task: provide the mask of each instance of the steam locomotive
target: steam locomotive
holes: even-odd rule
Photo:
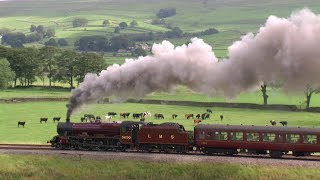
[[[60,149],[90,150],[109,151],[122,151],[133,150],[146,152],[185,153],[196,151],[209,155],[216,154],[234,155],[240,152],[254,154],[268,154],[274,158],[280,158],[284,155],[289,153],[295,156],[305,156],[320,152],[320,129],[314,128],[287,127],[265,126],[229,125],[209,125],[201,124],[194,127],[194,131],[186,131],[183,125],[169,122],[167,123],[157,124],[135,121],[126,121],[119,123],[106,123],[99,121],[89,123],[73,123],[69,122],[63,123],[60,122],[57,127],[57,135],[50,140],[51,146]]]

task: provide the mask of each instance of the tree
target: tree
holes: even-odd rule
[[[30,27],[30,32],[35,32],[37,30],[37,26],[32,24]]]
[[[58,44],[54,38],[50,38],[49,41],[45,42],[45,46],[53,46],[57,47],[58,45]]]
[[[53,86],[52,85],[52,81],[55,73],[56,73],[57,69],[57,56],[60,50],[52,46],[46,46],[40,49],[40,53],[39,57],[42,63],[42,72],[48,73],[47,74],[48,79],[49,77],[49,87]]]
[[[307,83],[304,93],[306,97],[306,109],[309,109],[310,107],[311,98],[313,93],[318,93],[320,90],[320,89],[312,86],[308,84]]]
[[[3,35],[2,40],[2,44],[11,45],[11,47],[23,47],[23,43],[25,43],[26,36],[22,33],[20,32],[16,32],[18,33],[8,33]]]
[[[147,53],[144,49],[140,48],[136,48],[132,53],[133,56],[146,56],[147,54]]]
[[[124,29],[128,27],[127,23],[125,22],[121,22],[119,25],[120,30],[121,29]]]
[[[62,38],[57,41],[57,42],[59,46],[68,46],[68,42],[63,38]]]
[[[5,59],[1,58],[3,59],[0,59],[0,70],[1,68],[0,75],[0,89],[4,89],[8,87],[11,81],[14,80],[15,74],[11,69],[10,67],[10,63]]]
[[[108,20],[104,20],[102,24],[105,28],[106,27],[110,25],[110,21]]]
[[[50,37],[48,38],[53,37],[55,36],[55,30],[51,28],[47,29],[47,30],[45,34],[46,34],[46,37]]]
[[[36,29],[37,32],[40,33],[45,34],[44,27],[43,25],[38,25]]]
[[[136,27],[138,25],[137,21],[133,20],[132,22],[131,20],[130,27]]]
[[[120,33],[120,28],[119,27],[115,27],[114,33]]]
[[[268,103],[267,101],[269,96],[267,94],[267,86],[264,82],[262,86],[261,84],[261,90],[263,98],[264,104],[265,107]]]
[[[72,88],[74,87],[73,82],[75,80],[73,80],[77,66],[77,58],[78,54],[74,51],[70,50],[65,50],[58,56],[57,61],[57,65],[58,69],[56,74],[54,76],[55,80],[66,83],[70,84],[70,88]]]
[[[84,78],[87,73],[99,73],[104,69],[106,68],[106,64],[105,61],[101,55],[94,53],[84,53],[77,57],[76,69],[75,74],[78,84],[83,81]]]
[[[26,35],[25,40],[26,43],[30,43],[40,41],[42,39],[43,35],[40,33],[32,33],[28,35]]]
[[[165,9],[161,9],[157,12],[156,16],[159,18],[164,18],[176,15],[176,8],[163,8]]]
[[[128,48],[134,46],[134,42],[129,39],[125,36],[115,36],[110,39],[110,45],[111,43],[110,47],[112,51],[116,51],[120,49],[130,49]]]
[[[88,20],[85,18],[77,18],[73,20],[73,27],[84,27],[88,25]]]
[[[85,36],[76,41],[74,46],[79,50],[82,51],[106,51],[109,49],[109,45],[108,40],[106,37],[102,36]]]

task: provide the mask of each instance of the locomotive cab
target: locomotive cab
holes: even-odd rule
[[[132,146],[138,143],[138,134],[140,126],[144,124],[143,122],[127,121],[123,121],[121,125],[120,136],[120,140],[121,144],[128,145]]]

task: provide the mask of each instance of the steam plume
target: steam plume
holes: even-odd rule
[[[137,60],[129,59],[122,65],[114,65],[103,71],[98,75],[94,74],[87,74],[83,82],[78,89],[74,91],[70,101],[67,117],[69,117],[74,109],[85,103],[90,103],[102,97],[113,95],[125,99],[131,97],[142,97],[147,94],[157,90],[164,91],[168,91],[177,85],[184,85],[195,91],[207,94],[223,93],[226,97],[235,97],[244,91],[251,90],[257,87],[263,82],[282,82],[284,89],[291,91],[302,90],[308,85],[320,86],[320,52],[319,48],[320,36],[320,16],[315,14],[308,9],[304,9],[291,15],[288,19],[271,16],[267,19],[265,26],[260,28],[257,34],[249,33],[243,37],[240,41],[235,42],[228,48],[229,54],[229,58],[222,61],[218,61],[213,52],[212,47],[205,43],[200,39],[194,38],[190,44],[174,47],[169,41],[164,41],[160,44],[154,44],[152,50],[153,56],[139,57]]]

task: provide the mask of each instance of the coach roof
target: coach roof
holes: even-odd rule
[[[256,132],[267,132],[280,133],[284,133],[282,132],[288,133],[315,134],[320,134],[320,128],[315,128],[299,127],[295,127],[275,126],[258,126],[250,125],[252,126],[246,125],[208,125],[200,124],[202,125],[197,125],[195,128],[195,130],[201,131],[202,130],[210,130],[229,131],[237,131]]]

